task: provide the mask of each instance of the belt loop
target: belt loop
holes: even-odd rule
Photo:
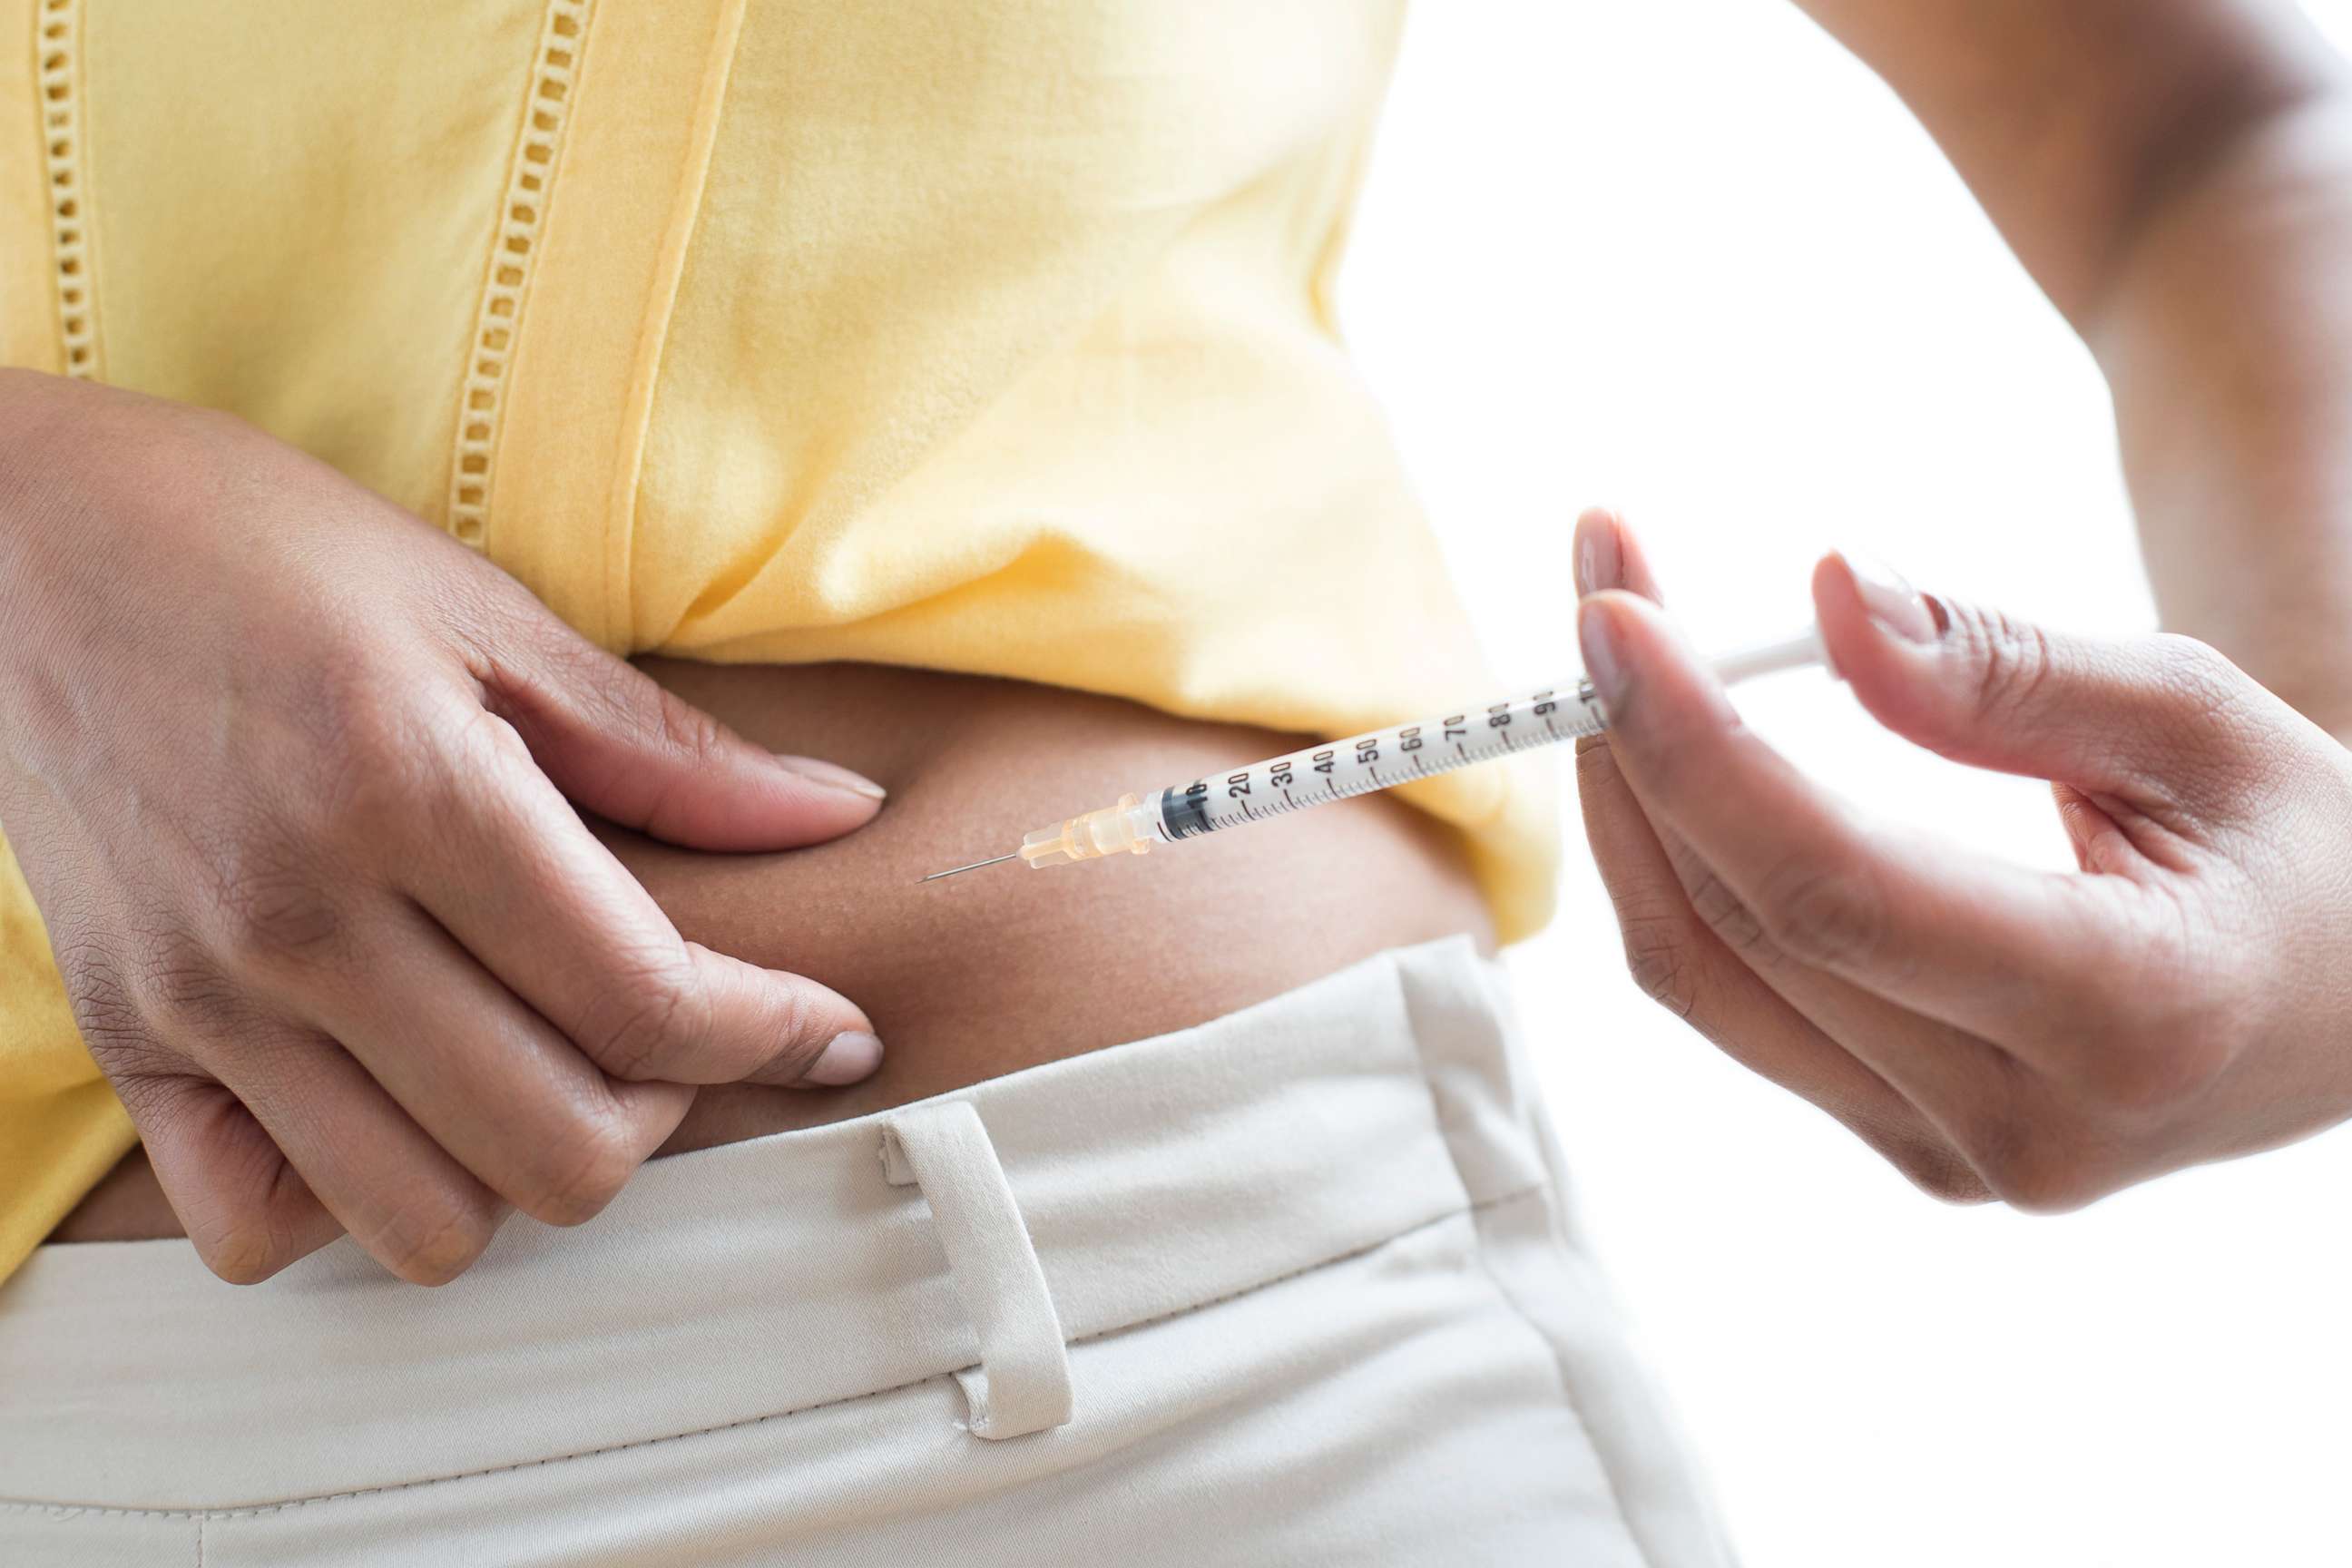
[[[1024,1436],[1066,1424],[1074,1412],[1071,1376],[1063,1332],[1034,1246],[989,1136],[974,1107],[966,1100],[926,1102],[886,1118],[880,1152],[886,1178],[892,1185],[918,1184],[932,1213],[958,1294],[977,1333],[981,1360],[977,1373],[958,1374],[970,1405],[970,1429],[976,1436],[994,1440]]]

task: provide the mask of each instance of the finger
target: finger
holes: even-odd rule
[[[2101,1169],[2114,1169],[2114,1150],[2074,1111],[2074,1096],[2058,1079],[1976,1037],[1822,972],[1786,960],[1742,910],[1725,908],[1726,892],[1720,880],[1678,858],[1675,872],[1693,889],[1696,912],[1753,975],[1826,1037],[1840,1044],[1896,1092],[1914,1115],[1891,1145],[1863,1134],[1921,1188],[1949,1202],[1979,1203],[1998,1199],[2038,1212],[2068,1210],[2113,1189]]]
[[[1619,921],[1629,970],[1637,986],[1740,1064],[1830,1113],[1925,1191],[1952,1202],[1982,1202],[1991,1194],[1944,1131],[1895,1087],[1777,992],[1694,908],[1668,850],[1655,837],[1604,743],[1580,749],[1578,765],[1579,799],[1589,840]]]
[[[520,1211],[550,1225],[580,1225],[602,1210],[683,1119],[695,1093],[685,1084],[614,1081],[496,980],[420,910],[404,904],[370,946],[373,957],[363,983],[336,986],[311,1020],[340,1041],[418,1125],[470,1173]]]
[[[1952,1202],[1987,1202],[1995,1190],[1970,1152],[1999,1142],[2019,1094],[2015,1064],[1988,1044],[1941,1021],[1928,1018],[1830,973],[1790,961],[1742,902],[1679,835],[1658,831],[1650,840],[1656,853],[1641,866],[1649,887],[1635,896],[1652,908],[1664,906],[1669,895],[1655,889],[1662,878],[1681,899],[1682,932],[1646,932],[1647,955],[1635,953],[1636,933],[1628,925],[1629,957],[1655,968],[1661,943],[1706,956],[1689,968],[1710,980],[1706,991],[1737,999],[1723,1009],[1741,1020],[1741,1029],[1722,1028],[1693,1015],[1699,1030],[1738,1059],[1748,1060],[1730,1035],[1778,1044],[1772,1060],[1748,1063],[1765,1076],[1824,1106],[1927,1192]],[[1641,809],[1612,758],[1591,797],[1605,804],[1613,797]],[[1843,1057],[1886,1095],[1882,1101],[1816,1058],[1824,1050]],[[1767,997],[1789,1014],[1782,1029],[1759,1036]],[[1606,746],[1598,739],[1580,742],[1580,752]],[[1580,783],[1592,763],[1580,761]]]
[[[210,1079],[188,1074],[119,1079],[116,1085],[168,1202],[206,1267],[231,1284],[258,1283],[343,1234],[341,1226],[319,1201],[254,1117],[228,1089]]]
[[[1606,508],[1592,508],[1580,516],[1573,538],[1576,584],[1580,597],[1612,590],[1625,590],[1663,605],[1664,599],[1655,576],[1636,535],[1620,514]]]
[[[1924,1189],[1950,1201],[1976,1202],[1990,1195],[1980,1179],[1928,1113],[1774,985],[1760,934],[1724,897],[1722,889],[1680,837],[1652,823],[1619,771],[1604,734],[1578,742],[1580,798],[1596,859],[1615,902],[1635,983],[1743,1065],[1827,1110]],[[1573,553],[1579,589],[1585,595],[1621,588],[1662,604],[1656,578],[1632,530],[1613,511],[1595,508],[1580,518]],[[1945,1027],[1891,1008],[1894,1019],[1874,1019],[1874,1044],[1898,1034]],[[1937,1065],[1897,1060],[1919,1089],[1938,1088],[1916,1079],[1940,1071]],[[1822,984],[1853,989],[1823,975]]]
[[[582,639],[533,604],[521,617],[511,648],[475,667],[488,705],[514,726],[546,774],[563,794],[595,814],[674,845],[717,851],[779,850],[823,842],[853,831],[873,818],[886,795],[882,786],[829,761],[770,753],[661,687],[641,671]]]
[[[1904,1095],[1772,989],[1694,906],[1685,870],[1700,864],[1678,836],[1656,829],[1620,773],[1604,734],[1577,742],[1579,796],[1589,840],[1617,912],[1629,967],[1638,985],[1743,1065],[1830,1111],[1925,1185],[1973,1191],[1979,1184]],[[1630,527],[1612,510],[1596,508],[1579,518],[1572,545],[1580,595],[1622,590],[1663,604],[1655,575]]]
[[[336,1043],[310,1030],[289,1027],[272,1039],[246,1038],[222,1077],[326,1209],[369,1255],[403,1280],[427,1285],[445,1283],[467,1268],[488,1245],[505,1214],[492,1193],[455,1162]]]
[[[1580,616],[1588,670],[1611,707],[1616,762],[1653,821],[1682,837],[1781,952],[2003,1047],[2071,1051],[2137,1014],[2135,984],[2169,963],[2179,932],[2155,896],[2117,879],[2048,875],[1954,852],[1915,836],[1864,827],[1738,721],[1721,689],[1655,608],[1628,595],[1605,595],[1585,602]]]
[[[605,1072],[620,1079],[694,1084],[738,1082],[835,1086],[861,1080],[879,1067],[882,1048],[864,1011],[814,980],[740,963],[685,941],[652,898],[570,809],[503,722],[485,713],[461,743],[448,748],[446,776],[428,785],[433,838],[414,847],[403,889],[492,975]]]
[[[2088,796],[2063,782],[2051,784],[2053,798],[2079,867],[2087,873],[2116,874],[2135,868],[2137,854],[2115,817]]]
[[[1966,1031],[1924,1015],[1833,974],[1790,959],[1726,883],[1685,844],[1668,848],[1669,862],[1696,919],[1769,991],[1893,1088],[1945,1142],[1964,1152],[1975,1147],[1989,1119],[2006,1110],[2019,1100],[2021,1061]]]
[[[2183,637],[2158,637],[2113,643],[2074,637],[1948,598],[1927,601],[1899,577],[1866,561],[1833,553],[1817,566],[1812,585],[1822,637],[1840,673],[1875,718],[1906,739],[1968,764],[2069,784],[2085,793],[2114,797],[2161,821],[2200,803],[2219,773],[2198,761],[2245,733],[2257,688],[2214,651]]]

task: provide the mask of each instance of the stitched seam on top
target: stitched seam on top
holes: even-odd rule
[[[79,0],[43,0],[35,14],[37,76],[52,242],[52,280],[64,374],[89,380],[100,374],[100,357],[94,304],[94,282],[80,94],[81,19]]]
[[[485,543],[491,481],[490,469],[532,259],[551,188],[586,34],[591,0],[549,0],[532,64],[531,82],[500,211],[460,395],[447,504],[448,529],[460,540],[478,549]]]
[[[964,1367],[921,1375],[889,1386],[683,1432],[449,1475],[231,1509],[166,1510],[36,1502],[28,1500],[0,1499],[0,1512],[36,1513],[60,1519],[82,1516],[210,1520],[257,1517],[310,1505],[413,1489],[517,1471],[755,1426],[816,1411],[881,1396],[972,1369]],[[1221,1295],[1139,1321],[1092,1332],[1066,1342],[1073,1346],[1126,1334],[1213,1308],[1330,1268],[1359,1259],[1411,1237],[1486,1208],[1515,1202],[1540,1190],[1538,1184],[1447,1210],[1381,1238]]]
[[[690,150],[667,215],[656,277],[638,331],[637,352],[633,355],[626,418],[605,513],[604,631],[608,641],[635,647],[636,614],[630,584],[630,566],[636,545],[637,504],[671,328],[699,225],[710,174],[729,100],[733,68],[738,57],[747,0],[721,0],[696,101]]]

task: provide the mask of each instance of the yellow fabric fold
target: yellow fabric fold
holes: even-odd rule
[[[1004,676],[1117,695],[1174,712],[1339,737],[1496,694],[1384,427],[1332,321],[1330,290],[1402,23],[1398,0],[1192,0],[1181,7],[1064,0],[411,0],[394,7],[106,6],[60,0],[76,20],[76,88],[106,380],[239,414],[479,546],[581,631],[612,649],[723,661],[866,660]],[[30,895],[7,860],[0,895],[0,1269],[23,1254],[128,1144],[127,1123],[79,1043]],[[0,353],[11,363],[59,368],[41,77],[47,0],[0,0]],[[1547,918],[1557,847],[1549,770],[1525,761],[1419,782],[1404,795],[1460,834],[1509,939]]]

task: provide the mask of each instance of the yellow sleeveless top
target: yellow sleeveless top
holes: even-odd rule
[[[0,0],[0,360],[233,411],[473,543],[604,647],[724,661],[865,660],[992,674],[1121,695],[1178,713],[1342,736],[1481,695],[1486,682],[1460,607],[1332,319],[1332,279],[1400,27],[1400,0],[437,0],[277,6]],[[133,1143],[131,1124],[81,1046],[23,877],[0,845],[0,1276]],[[1507,936],[1526,935],[1548,914],[1555,833],[1542,771],[1496,765],[1416,784],[1408,797],[1463,832]]]

